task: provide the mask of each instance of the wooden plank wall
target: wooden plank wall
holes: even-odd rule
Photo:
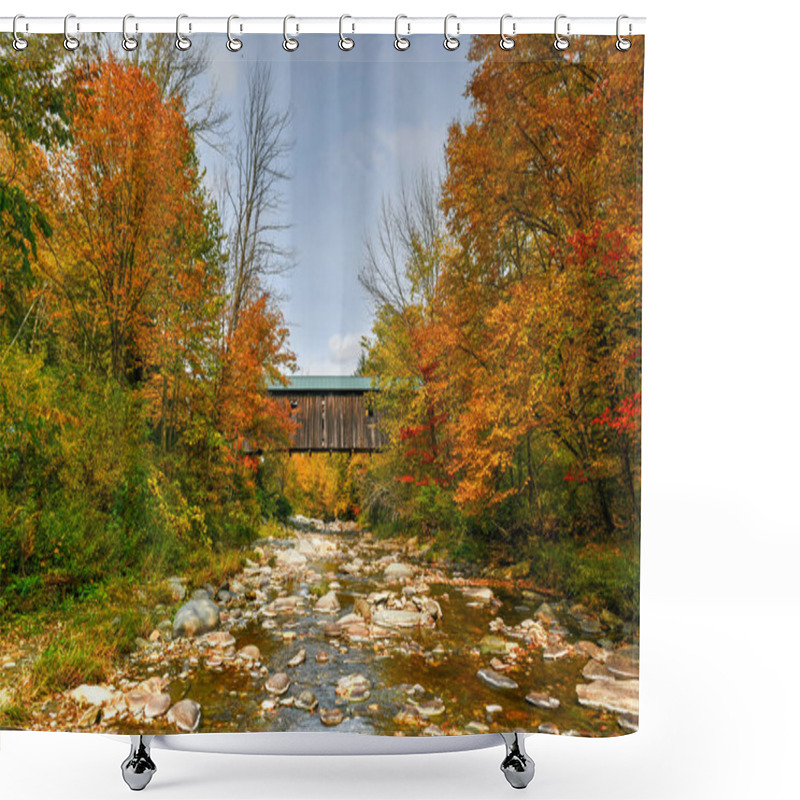
[[[364,394],[352,392],[336,393],[286,393],[285,398],[296,405],[291,415],[298,426],[294,436],[292,450],[301,452],[316,451],[374,451],[382,447],[382,438],[378,426],[378,414],[368,414],[367,402]]]

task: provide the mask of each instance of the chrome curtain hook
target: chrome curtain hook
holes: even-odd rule
[[[185,51],[189,49],[192,45],[191,39],[183,35],[180,28],[181,20],[189,18],[187,14],[179,14],[176,19],[176,38],[175,45],[178,50]]]
[[[352,19],[351,15],[345,14],[340,17],[339,26],[339,35],[340,37],[338,45],[341,50],[345,51],[349,51],[353,49],[355,43],[353,39],[344,36],[343,29],[344,19]]]
[[[514,38],[507,36],[504,32],[504,24],[506,19],[512,18],[512,14],[504,14],[500,20],[500,40],[499,45],[501,49],[507,51],[513,49],[516,43]],[[512,23],[512,33],[514,32],[516,24]]]
[[[237,52],[242,48],[243,44],[242,40],[232,36],[232,21],[240,18],[235,15],[228,16],[227,27],[227,38],[226,47],[231,52]]]
[[[558,51],[563,51],[567,49],[570,43],[568,38],[562,37],[559,33],[558,26],[559,28],[559,20],[566,19],[566,15],[560,14],[555,17],[554,30],[555,38],[553,47]],[[570,24],[567,22],[567,33],[569,36],[570,28]]]
[[[127,23],[129,19],[135,19],[134,15],[128,14],[123,17],[122,30],[122,46],[124,50],[130,52],[136,49],[139,43],[135,35],[134,36],[130,36],[127,31]]]
[[[460,41],[457,37],[449,35],[448,28],[449,19],[456,19],[457,15],[453,14],[449,14],[445,16],[444,25],[444,38],[443,47],[449,51],[455,51],[460,45]],[[457,34],[460,27],[457,22]]]
[[[292,52],[298,49],[300,43],[298,39],[288,35],[288,26],[289,20],[293,20],[297,18],[291,15],[288,15],[284,18],[283,31],[284,40],[282,44],[284,50],[288,52]]]
[[[624,19],[629,19],[627,15],[621,15],[617,18],[616,27],[616,32],[617,40],[615,45],[618,50],[622,52],[629,50],[633,43],[628,39],[621,36],[620,30],[621,28],[621,21]],[[629,24],[629,35],[631,27]]]
[[[64,38],[63,45],[66,50],[71,52],[75,50],[79,47],[80,43],[79,39],[71,34],[68,29],[69,21],[76,18],[76,14],[67,14],[64,19]],[[77,31],[77,24],[76,29]]]
[[[406,51],[410,46],[410,40],[407,38],[399,36],[399,23],[401,19],[407,19],[406,15],[402,14],[395,17],[395,38],[394,47],[399,51]],[[407,25],[408,33],[410,33],[410,25]]]
[[[18,20],[25,19],[24,15],[19,14],[14,16],[12,27],[12,37],[13,35],[12,45],[15,51],[24,51],[28,46],[28,41],[19,35],[18,30]]]

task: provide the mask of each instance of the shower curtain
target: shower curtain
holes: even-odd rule
[[[116,36],[86,37],[70,52],[56,36],[31,36],[28,48],[0,59],[0,728],[129,733],[327,730],[394,735],[449,735],[517,730],[592,736],[618,735],[638,728],[641,349],[642,38],[620,51],[613,36],[573,36],[565,50],[553,48],[553,36],[519,35],[503,50],[496,35],[465,37],[444,48],[441,36],[411,36],[407,47],[388,35],[299,35],[299,48],[275,35],[196,35],[189,49],[176,49],[173,36],[147,34],[127,53]]]

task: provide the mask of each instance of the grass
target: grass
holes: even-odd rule
[[[0,631],[0,651],[24,650],[25,655],[20,661],[20,668],[7,671],[12,683],[0,688],[0,728],[20,728],[30,721],[33,709],[45,696],[70,690],[84,683],[94,684],[108,681],[120,660],[135,649],[137,638],[146,638],[165,614],[171,616],[177,603],[161,575],[150,576],[148,580],[138,576],[114,577],[105,582],[90,583],[76,596],[63,599],[39,595],[40,604],[35,611],[11,613],[7,610]],[[218,585],[243,567],[246,554],[239,549],[219,552],[206,548],[191,556],[183,573],[188,578],[189,586],[198,587],[208,582]]]

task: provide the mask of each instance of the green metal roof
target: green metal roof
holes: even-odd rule
[[[372,377],[352,376],[335,376],[325,375],[323,376],[288,376],[288,385],[272,384],[267,388],[272,393],[288,392],[363,392],[375,390]]]

